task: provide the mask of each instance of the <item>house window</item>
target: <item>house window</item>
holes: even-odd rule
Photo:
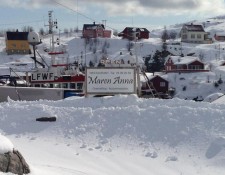
[[[62,88],[68,88],[68,83],[63,83],[62,86]]]
[[[191,38],[194,39],[195,38],[195,34],[191,34]]]
[[[185,34],[186,35],[182,35],[182,39],[187,39],[187,35]]]
[[[72,89],[76,89],[76,83],[70,83],[70,88]]]
[[[168,71],[171,70],[171,66],[167,66],[167,69]]]
[[[201,34],[197,34],[197,38],[199,39],[203,38],[201,36]]]
[[[194,70],[198,70],[202,69],[202,66],[200,65],[189,65],[189,69]]]
[[[165,87],[166,85],[166,83],[164,82],[160,82],[160,87]]]
[[[181,65],[177,65],[177,69],[183,69],[183,66]]]

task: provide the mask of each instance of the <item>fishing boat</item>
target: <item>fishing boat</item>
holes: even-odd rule
[[[66,98],[72,96],[83,96],[84,94],[83,90],[85,78],[85,76],[82,72],[78,71],[71,66],[67,67],[61,66],[62,67],[40,68],[31,72],[23,72],[25,73],[20,75],[16,72],[17,76],[9,76],[11,75],[0,76],[0,102],[6,101],[10,99],[15,100],[22,100],[31,101],[43,99],[50,100],[58,100]]]
[[[56,64],[54,60],[58,54],[62,54],[65,52],[56,52],[54,49],[49,52],[51,57],[53,61],[51,65],[43,64],[46,62],[41,62],[36,59],[36,46],[41,43],[40,41],[39,34],[35,32],[29,32],[28,37],[29,44],[33,47],[33,52],[34,56],[30,58],[34,59],[35,67],[28,70],[20,71],[10,68],[10,75],[4,75],[0,76],[0,102],[6,101],[10,99],[15,100],[23,100],[30,101],[43,99],[50,100],[58,100],[66,98],[72,96],[84,96],[83,86],[84,88],[85,75],[79,69],[79,65],[77,64],[66,63]]]

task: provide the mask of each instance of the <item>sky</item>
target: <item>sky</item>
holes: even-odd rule
[[[213,17],[219,15],[224,15],[225,7],[224,0],[172,0],[168,1],[164,0],[122,0],[67,0],[68,1],[60,0],[0,0],[0,29],[17,28],[20,30],[23,26],[33,26],[37,31],[41,28],[47,28],[48,20],[48,11],[53,10],[54,17],[58,22],[58,26],[60,30],[64,30],[66,28],[74,28],[78,26],[81,29],[84,23],[91,23],[94,21],[101,24],[103,20],[106,20],[106,26],[111,29],[122,30],[126,27],[145,27],[150,30],[155,28],[173,24],[182,23],[197,19],[201,19],[209,17]]]

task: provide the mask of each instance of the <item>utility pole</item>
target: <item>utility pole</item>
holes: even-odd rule
[[[76,18],[77,22],[76,20],[77,23],[77,33],[79,29],[78,26],[78,14],[79,16],[78,11],[78,0],[77,1],[76,4],[77,2],[77,7],[76,12],[77,10],[77,17],[76,15],[77,19]]]
[[[102,23],[106,29],[106,21],[108,20],[102,20]]]
[[[219,44],[219,61],[220,59],[220,42]]]
[[[134,47],[135,51],[136,63],[136,70],[137,84],[137,94],[139,98],[141,96],[141,92],[140,79],[140,67],[138,58],[137,53],[137,40],[136,33],[138,32],[135,32],[134,35],[134,39],[135,45],[134,43],[135,49]]]
[[[49,20],[48,22],[50,23],[48,25],[44,25],[49,27],[49,34],[53,35],[52,36],[51,41],[51,51],[53,54],[51,55],[52,63],[53,64],[55,64],[55,56],[54,54],[55,48],[54,44],[55,46],[54,36],[54,32],[53,30],[55,26],[56,30],[58,28],[57,24],[57,20],[53,21],[52,15],[53,11],[50,11],[48,12]]]

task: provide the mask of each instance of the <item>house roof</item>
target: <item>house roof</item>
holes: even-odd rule
[[[7,41],[8,40],[27,40],[28,36],[28,33],[30,32],[21,32],[15,31],[17,32],[6,32]]]
[[[205,31],[202,25],[196,24],[186,24],[182,27],[189,31],[205,32]]]
[[[84,24],[83,26],[83,30],[92,29],[97,29],[95,28],[100,27],[104,29],[105,29],[105,26],[102,24],[98,24],[92,23],[94,24]]]
[[[136,63],[136,58],[137,60],[139,65],[140,64],[144,64],[144,62],[142,58],[143,57],[137,56],[137,59],[136,56],[137,55],[131,54],[129,54],[131,53],[126,51],[122,52],[123,51],[116,53],[114,56],[113,60],[123,60],[126,64],[129,60],[129,62],[134,64]]]
[[[173,63],[175,64],[173,65],[186,65],[190,64],[195,61],[201,62],[202,63],[199,59],[198,57],[188,56],[183,57],[179,56],[171,56],[165,61],[167,62],[169,58],[171,58]]]
[[[149,32],[146,28],[132,27],[127,27],[124,29],[126,29],[130,32],[139,32],[137,31],[144,32]]]
[[[154,75],[151,73],[146,73],[146,76],[149,78],[147,78],[142,74],[140,74],[140,82],[147,82],[147,79],[149,81],[153,80],[153,79],[158,77],[163,80],[167,82],[169,82],[167,80],[158,75]]]
[[[218,32],[214,35],[219,36],[225,36],[225,32]]]

